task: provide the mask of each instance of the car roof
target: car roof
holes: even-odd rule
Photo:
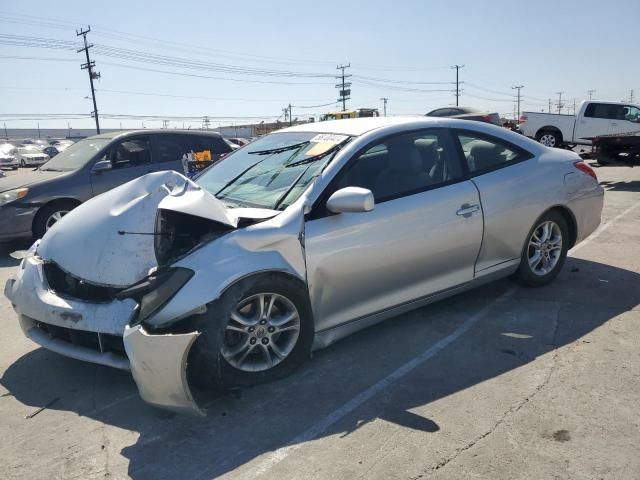
[[[117,131],[104,133],[86,138],[93,138],[112,139],[142,134],[152,134],[157,135],[172,134],[176,133],[194,135],[222,138],[221,133],[203,130],[172,129],[138,129],[140,130]]]
[[[346,119],[318,122],[307,123],[286,128],[278,131],[277,133],[284,132],[305,132],[328,133],[341,134],[355,136],[359,136],[370,131],[391,126],[414,123],[435,124],[439,123],[442,119],[436,117],[430,118],[422,116],[393,116],[391,117],[371,117]]]

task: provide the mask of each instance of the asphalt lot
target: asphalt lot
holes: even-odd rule
[[[595,169],[606,191],[603,225],[588,241],[572,251],[560,276],[548,287],[527,290],[506,279],[384,322],[322,351],[289,378],[212,401],[207,418],[176,415],[151,408],[139,399],[133,380],[127,373],[68,359],[41,349],[23,337],[7,300],[0,297],[0,372],[0,478],[67,478],[202,479],[223,476],[227,478],[357,478],[640,479],[640,197],[640,168],[606,167]],[[7,255],[11,250],[28,247],[27,243],[0,246],[0,287],[18,263]]]

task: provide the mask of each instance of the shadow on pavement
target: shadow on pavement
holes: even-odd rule
[[[600,184],[605,190],[612,191],[640,192],[640,181],[633,180],[631,181],[601,181]]]
[[[68,411],[123,429],[139,432],[138,441],[120,451],[129,461],[129,475],[135,479],[212,478],[233,470],[261,455],[287,445],[298,435],[401,366],[415,358],[513,285],[508,279],[497,282],[387,321],[361,332],[317,354],[291,376],[283,380],[246,390],[240,398],[222,397],[214,401],[206,418],[167,414],[145,405],[139,398],[133,381],[127,373],[75,361],[38,349],[16,360],[8,369],[0,382],[18,401],[35,408],[45,406],[55,397],[61,397],[50,409]],[[568,258],[564,269],[552,285],[536,289],[517,288],[511,299],[496,302],[489,313],[480,319],[474,327],[433,357],[319,433],[320,437],[332,435],[343,436],[378,418],[424,432],[434,432],[445,426],[438,418],[426,418],[410,411],[533,362],[549,351],[577,340],[608,321],[640,303],[640,275],[623,269],[580,259]]]
[[[24,240],[20,241],[16,241],[0,243],[0,268],[7,267],[17,266],[21,261],[10,257],[10,253],[11,253],[17,250],[24,250],[29,249],[32,244],[33,244],[33,240]]]

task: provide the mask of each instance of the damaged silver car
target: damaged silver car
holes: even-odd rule
[[[491,125],[452,119],[387,117],[355,119],[300,125],[258,139],[211,166],[192,181],[173,171],[149,174],[98,196],[70,212],[25,253],[16,276],[4,287],[26,335],[41,346],[70,357],[131,371],[143,399],[158,407],[200,411],[193,392],[201,389],[245,387],[286,375],[305,360],[311,352],[373,323],[498,278],[513,275],[528,286],[544,285],[555,279],[569,250],[599,226],[604,194],[592,170],[573,152],[549,149],[525,137]]]

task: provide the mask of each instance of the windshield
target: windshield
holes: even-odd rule
[[[79,141],[70,146],[62,151],[53,158],[44,164],[40,169],[45,171],[49,170],[58,171],[71,171],[76,170],[82,167],[111,141],[111,139],[104,139],[88,138]]]
[[[346,135],[320,134],[309,132],[283,132],[265,136],[236,151],[206,170],[196,179],[197,183],[230,206],[247,206],[272,209],[284,209],[298,198],[306,188],[321,172],[323,168],[333,157],[339,148],[350,138]]]

